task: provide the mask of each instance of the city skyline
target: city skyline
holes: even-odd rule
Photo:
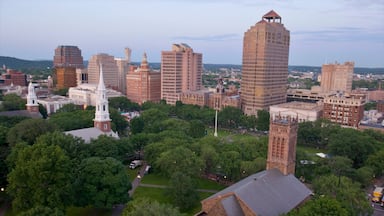
[[[60,45],[77,45],[82,51],[84,60],[89,60],[92,55],[104,53],[118,57],[124,56],[124,47],[132,48],[132,61],[140,62],[142,55],[145,51],[152,62],[160,62],[161,51],[169,49],[170,44],[185,43],[193,47],[196,52],[203,54],[203,63],[230,64],[241,64],[243,34],[259,21],[266,12],[273,10],[283,17],[282,21],[291,34],[289,61],[290,65],[320,66],[325,63],[353,61],[357,67],[384,67],[381,52],[384,48],[384,1],[365,1],[363,5],[357,0],[309,2],[302,0],[291,0],[282,2],[237,0],[211,0],[183,1],[167,0],[159,2],[154,0],[140,1],[130,1],[114,0],[106,2],[99,0],[92,1],[88,0],[78,1],[71,0],[63,2],[43,0],[30,1],[22,0],[0,0],[0,55],[32,60],[52,59],[56,47]]]

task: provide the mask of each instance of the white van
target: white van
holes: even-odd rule
[[[142,161],[140,160],[135,160],[131,162],[129,166],[130,169],[134,169],[142,165]]]

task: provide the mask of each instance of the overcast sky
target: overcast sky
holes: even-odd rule
[[[143,53],[147,52],[149,62],[160,62],[161,50],[170,50],[173,43],[186,43],[192,47],[195,52],[203,53],[203,63],[241,64],[243,36],[249,27],[260,21],[262,16],[273,9],[282,17],[283,24],[291,33],[289,65],[299,65],[320,66],[325,63],[355,61],[355,66],[384,67],[384,0],[282,0],[278,1],[268,0],[0,0],[0,55],[32,60],[43,59],[53,59],[54,49],[59,45],[77,45],[81,50],[85,60],[98,53],[107,53],[116,57],[122,57],[124,47],[131,47],[133,61],[140,61]]]

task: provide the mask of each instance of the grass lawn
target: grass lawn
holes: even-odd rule
[[[223,189],[227,187],[227,186],[219,184],[216,182],[211,180],[205,179],[203,179],[199,178],[198,180],[197,178],[198,185],[198,189],[203,189],[218,190],[218,191]]]
[[[139,170],[139,168],[135,169],[130,169],[128,166],[127,169],[126,168],[129,178],[130,182],[131,182],[136,178],[138,170]]]
[[[164,185],[168,185],[169,179],[165,177],[155,173],[151,173],[146,175],[142,178],[141,183],[147,184]]]
[[[139,186],[136,190],[134,194],[133,199],[140,197],[146,197],[157,201],[160,203],[165,203],[170,204],[172,203],[170,199],[169,198],[165,196],[165,189],[161,188],[157,188],[141,187]],[[200,201],[197,206],[183,213],[185,213],[192,216],[199,212],[201,210],[201,206]],[[200,199],[198,200],[202,200],[212,195],[214,193],[200,192],[199,193]]]

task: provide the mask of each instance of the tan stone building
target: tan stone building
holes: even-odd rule
[[[352,84],[354,68],[354,62],[346,62],[343,64],[336,63],[334,64],[325,64],[322,66],[321,77],[321,88],[323,92],[334,92],[338,91],[347,92],[351,92],[352,90]]]
[[[188,44],[173,44],[171,51],[162,51],[161,58],[161,98],[166,100],[168,104],[173,104],[180,100],[180,93],[188,91],[197,91],[201,89],[202,83],[202,54],[198,53],[194,53],[192,48],[187,45]]]
[[[116,64],[118,69],[118,73],[119,81],[116,89],[124,94],[126,94],[127,89],[126,82],[126,76],[129,70],[129,66],[131,61],[131,49],[129,48],[125,48],[125,57],[123,58],[115,58]]]
[[[347,93],[343,94],[342,93],[338,93],[331,96],[324,98],[324,106],[323,117],[331,121],[339,124],[345,127],[358,128],[360,122],[364,116],[364,106],[366,102],[366,94],[352,94]]]
[[[261,21],[252,26],[244,33],[243,46],[242,71],[241,92],[241,104],[243,112],[248,115],[257,115],[257,110],[268,110],[269,106],[286,102],[286,94],[288,74],[288,63],[290,39],[290,33],[281,22],[282,18],[277,13],[272,10],[263,16]]]
[[[116,63],[114,57],[107,54],[101,53],[102,54],[93,55],[90,59],[88,63],[88,67],[87,71],[88,75],[88,83],[91,84],[98,84],[99,80],[99,77],[100,65],[102,65],[103,69],[105,86],[108,88],[111,88],[115,90],[118,90],[119,83],[119,79],[118,68]]]
[[[160,72],[153,71],[149,67],[146,54],[144,54],[140,67],[138,68],[131,67],[131,71],[126,75],[127,90],[126,92],[127,98],[134,102],[141,104],[147,101],[159,102],[161,98],[161,76]]]
[[[297,101],[294,101],[286,103],[271,106],[269,111],[270,115],[271,118],[275,118],[280,116],[283,118],[289,118],[287,117],[297,118],[299,123],[300,122],[311,121],[315,121],[321,118],[322,117],[323,109],[323,105],[321,102],[315,103],[301,102]]]

